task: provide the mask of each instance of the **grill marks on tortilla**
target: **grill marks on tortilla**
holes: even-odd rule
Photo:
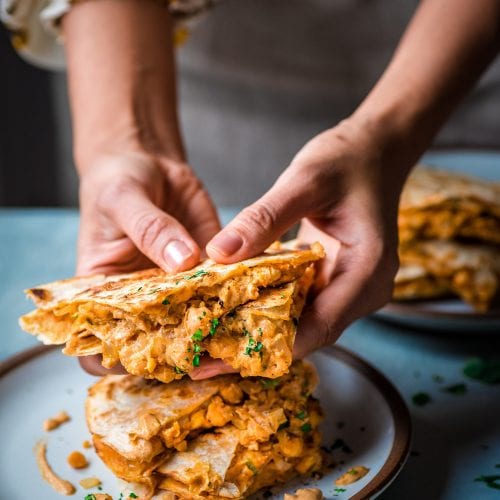
[[[283,352],[291,352],[296,326],[287,324],[297,319],[303,305],[303,300],[311,281],[311,263],[324,255],[320,245],[313,245],[311,249],[298,251],[283,249],[271,251],[261,256],[231,265],[222,265],[207,261],[193,270],[170,277],[158,268],[125,275],[105,277],[99,276],[60,281],[27,291],[40,308],[21,318],[21,326],[27,331],[38,336],[43,342],[51,344],[66,344],[63,353],[71,355],[103,354],[103,366],[110,367],[120,361],[130,373],[169,382],[192,370],[203,351],[207,350],[211,339],[228,330],[224,324],[228,312],[233,331],[236,324],[243,331],[245,322],[260,315],[264,324],[267,315],[267,339],[281,330],[287,339],[276,352],[283,359],[265,364],[274,366],[267,376],[278,376],[288,368],[292,356]],[[293,296],[295,308],[288,304],[284,317],[277,318],[275,302],[278,287],[285,289],[290,283],[302,292]],[[245,369],[248,375],[264,374],[264,363],[257,364],[254,358],[239,361],[234,365]],[[202,331],[203,342],[192,340],[193,332]],[[253,311],[237,310],[243,304],[247,304]],[[219,323],[211,336],[213,320]],[[233,360],[237,358],[237,351],[228,354]],[[211,354],[215,357],[225,358],[215,351]],[[241,332],[234,332],[239,338]]]

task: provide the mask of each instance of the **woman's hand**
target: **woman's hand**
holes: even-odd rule
[[[244,210],[207,245],[207,254],[219,262],[230,263],[258,254],[298,221],[302,221],[298,237],[309,242],[319,241],[325,247],[327,255],[319,270],[314,302],[304,310],[295,346],[295,356],[301,357],[320,347],[334,342],[342,331],[354,320],[375,310],[385,304],[391,296],[393,278],[397,268],[397,209],[399,196],[409,165],[391,165],[380,138],[374,139],[367,128],[357,124],[355,120],[348,120],[314,138],[302,148],[272,188],[258,201]]]
[[[220,228],[216,211],[207,193],[200,182],[187,164],[158,158],[144,153],[132,152],[124,154],[100,156],[81,176],[80,200],[81,212],[77,272],[81,275],[103,272],[109,273],[126,272],[156,265],[169,272],[178,272],[194,266],[199,262],[202,248]]]

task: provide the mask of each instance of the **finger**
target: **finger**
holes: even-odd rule
[[[143,191],[137,188],[131,188],[122,193],[120,199],[115,201],[109,209],[110,215],[134,243],[141,252],[153,262],[168,272],[177,272],[191,268],[199,262],[200,254],[200,249],[188,232],[176,219],[158,208]]]
[[[194,240],[196,241],[200,248],[204,249],[209,241],[220,231],[221,226],[217,212],[214,205],[207,192],[203,189],[198,189],[187,205],[185,214],[182,219],[186,228]]]
[[[304,197],[302,191],[302,185],[298,186],[289,175],[281,177],[269,191],[255,203],[247,207],[239,214],[208,243],[207,248],[208,255],[219,263],[230,263],[254,256],[263,251],[297,221],[306,214],[310,207],[309,197]]]
[[[121,364],[119,364],[110,369],[104,368],[101,363],[102,359],[102,355],[93,355],[89,356],[81,356],[78,358],[81,367],[91,375],[102,376],[110,374],[127,374],[127,373]]]
[[[236,373],[236,370],[229,365],[218,359],[207,358],[202,360],[199,367],[194,369],[189,375],[192,380],[200,380],[210,378],[221,374]]]
[[[300,358],[321,347],[334,343],[346,327],[355,320],[368,314],[380,308],[390,300],[392,288],[392,278],[394,274],[394,267],[389,259],[381,259],[379,264],[372,264],[378,260],[376,249],[370,250],[362,257],[356,256],[353,249],[341,246],[338,255],[332,280],[328,286],[316,296],[312,304],[306,307],[300,321],[294,347],[294,356]]]

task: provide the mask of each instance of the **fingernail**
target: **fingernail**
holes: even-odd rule
[[[229,256],[233,254],[240,249],[243,244],[242,238],[236,233],[232,231],[227,231],[219,234],[215,236],[212,240],[209,245],[217,251],[225,256]]]
[[[172,269],[176,269],[186,262],[193,254],[193,253],[185,243],[179,240],[173,240],[167,244],[164,251],[164,255],[166,260],[168,264]]]

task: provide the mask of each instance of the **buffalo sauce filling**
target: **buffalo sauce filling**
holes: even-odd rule
[[[236,376],[221,377],[221,385],[216,395],[192,413],[158,428],[153,439],[160,438],[164,448],[148,465],[124,460],[111,462],[106,454],[101,455],[104,461],[117,475],[130,481],[156,483],[159,488],[173,490],[181,495],[187,486],[191,492],[216,494],[214,485],[194,484],[183,485],[176,479],[155,471],[161,463],[168,459],[175,450],[185,451],[190,441],[202,433],[212,432],[216,429],[222,429],[237,435],[239,443],[234,457],[224,479],[224,484],[230,484],[246,495],[277,482],[284,482],[298,475],[308,474],[320,468],[321,464],[319,424],[322,418],[318,402],[310,395],[316,383],[315,374],[310,367],[301,363],[294,363],[291,368],[291,372],[279,379],[272,380],[259,378],[242,379]],[[105,435],[98,439],[105,442]],[[135,469],[136,477],[130,475]],[[154,408],[149,411],[154,415]]]
[[[228,280],[221,284],[197,288],[195,296],[190,298],[179,295],[168,297],[159,296],[160,303],[148,306],[136,314],[96,303],[79,304],[75,313],[75,305],[60,309],[55,313],[62,320],[70,323],[71,334],[63,353],[73,355],[81,355],[96,352],[95,338],[100,342],[98,349],[103,355],[102,365],[109,369],[120,361],[129,373],[168,382],[178,379],[199,365],[201,356],[206,349],[206,344],[214,335],[227,314],[231,315],[235,307],[258,298],[262,286],[278,286],[291,281],[302,275],[310,265],[306,263],[297,267],[285,266],[281,268],[265,267]],[[254,345],[245,346],[258,353],[259,348],[257,339]],[[245,327],[241,322],[239,331],[244,333]]]

